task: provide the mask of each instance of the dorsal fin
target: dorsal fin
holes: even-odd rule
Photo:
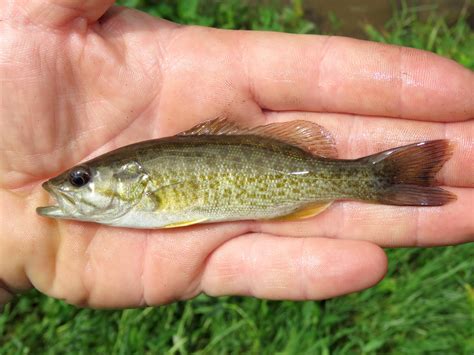
[[[337,152],[334,140],[331,134],[326,129],[319,125],[308,121],[298,120],[294,121],[291,121],[279,123],[274,123],[257,127],[250,129],[245,133],[252,134],[273,138],[289,144],[298,147],[315,155],[328,158],[337,158]]]
[[[181,135],[256,135],[275,139],[300,148],[315,155],[328,158],[337,158],[337,152],[334,140],[332,136],[326,129],[319,125],[308,121],[299,120],[258,126],[253,128],[240,128],[237,123],[221,117],[198,124],[190,129],[178,134]]]
[[[235,134],[239,134],[243,130],[235,122],[231,121],[224,117],[219,117],[217,118],[200,123],[191,128],[190,129],[180,133],[177,135],[216,135]]]

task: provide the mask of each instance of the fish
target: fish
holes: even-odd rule
[[[404,206],[440,206],[456,199],[456,195],[435,185],[436,174],[453,153],[453,145],[446,139],[424,141],[394,148],[356,159],[339,159],[334,138],[323,126],[304,120],[275,123],[253,127],[242,127],[228,118],[217,118],[197,125],[177,135],[140,142],[122,147],[80,164],[43,183],[43,187],[58,204],[37,208],[37,214],[46,217],[94,222],[107,225],[132,228],[173,228],[205,223],[245,220],[290,221],[308,218],[321,213],[336,200],[356,200],[371,203]]]

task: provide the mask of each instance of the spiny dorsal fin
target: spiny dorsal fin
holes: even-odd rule
[[[203,122],[185,131],[178,134],[179,135],[222,135],[239,134],[242,130],[235,122],[231,121],[224,117],[219,117],[214,119]]]
[[[178,134],[181,135],[257,135],[275,139],[300,148],[315,155],[328,158],[337,158],[337,152],[334,140],[332,136],[326,129],[319,125],[308,121],[299,120],[258,126],[253,128],[242,128],[236,123],[225,118],[221,117],[198,124],[190,129]]]

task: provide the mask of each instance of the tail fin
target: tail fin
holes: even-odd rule
[[[433,206],[440,206],[456,199],[457,196],[439,187],[433,187],[435,180],[435,176],[442,166],[452,155],[453,148],[450,144],[448,140],[432,140],[409,145],[392,149],[364,158],[368,162],[373,164],[377,174],[383,182],[383,186],[377,194],[377,200],[382,203],[394,205]]]

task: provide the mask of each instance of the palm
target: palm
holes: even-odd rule
[[[31,283],[42,291],[71,302],[103,306],[123,306],[163,303],[193,296],[202,291],[214,294],[236,293],[275,298],[327,297],[366,287],[380,279],[385,267],[384,255],[374,244],[343,239],[364,239],[381,245],[446,244],[466,241],[473,236],[473,222],[468,222],[466,205],[473,202],[473,172],[465,169],[473,157],[471,118],[474,110],[468,99],[469,87],[474,89],[472,74],[438,58],[431,58],[436,75],[456,74],[451,92],[428,92],[430,88],[421,88],[400,108],[392,97],[400,96],[398,83],[380,83],[371,76],[376,69],[359,70],[353,81],[342,74],[355,68],[340,67],[336,55],[345,48],[363,47],[367,44],[345,40],[243,33],[179,27],[136,12],[114,9],[87,30],[82,24],[60,32],[18,30],[4,22],[6,59],[0,58],[0,74],[4,79],[0,123],[2,172],[1,185],[2,230],[0,242],[6,255],[15,255],[15,260],[1,257],[0,274],[6,269],[6,282],[13,289],[22,289]],[[176,133],[200,121],[223,114],[253,125],[269,120],[303,118],[320,122],[335,133],[341,155],[354,157],[418,140],[442,137],[445,130],[449,138],[458,141],[458,150],[442,174],[442,184],[452,186],[460,200],[452,205],[433,209],[395,208],[342,202],[318,218],[296,223],[267,223],[245,222],[198,226],[169,231],[143,231],[112,228],[83,223],[55,221],[36,216],[34,210],[47,199],[39,183],[86,158],[135,141]],[[364,115],[389,116],[441,121],[450,116],[459,123],[433,123],[385,118],[375,120]],[[445,241],[434,240],[444,219],[455,217],[452,227],[444,226]],[[295,58],[280,54],[280,45],[292,47]],[[331,62],[322,55],[332,47],[334,58]],[[306,238],[292,239],[299,236],[336,237],[340,239]],[[333,112],[357,113],[363,116],[354,117]],[[416,76],[416,65],[410,73],[410,62],[406,74]],[[377,47],[370,50],[382,53],[386,48]],[[379,61],[392,61],[380,54]]]

